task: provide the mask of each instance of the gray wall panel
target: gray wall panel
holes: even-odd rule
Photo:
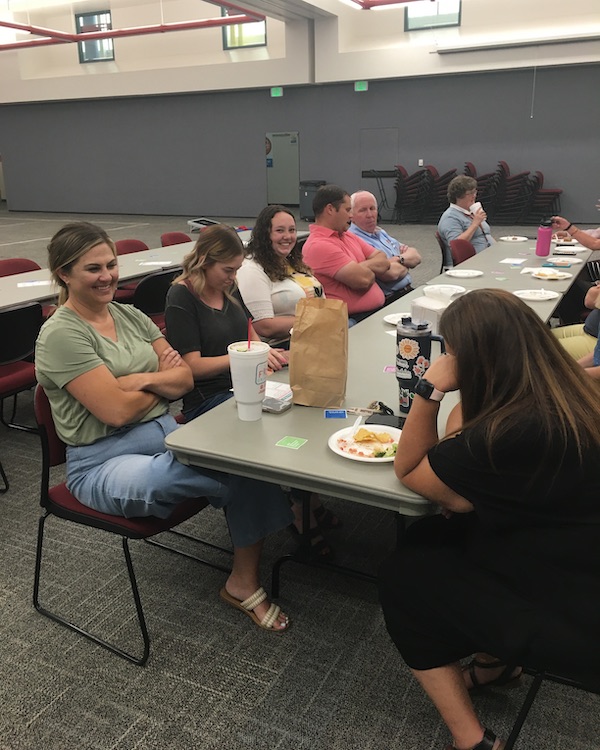
[[[539,69],[525,70],[372,82],[367,92],[355,93],[350,84],[286,88],[282,99],[271,99],[266,90],[10,105],[0,107],[0,143],[9,209],[29,211],[255,216],[266,201],[265,132],[295,130],[300,131],[300,178],[334,180],[348,189],[374,185],[360,179],[361,169],[382,167],[383,151],[389,143],[389,169],[398,161],[412,173],[420,157],[443,172],[471,160],[481,173],[493,170],[499,158],[506,160],[514,172],[539,169],[545,174],[546,186],[564,188],[563,213],[575,220],[594,223],[598,218],[594,205],[600,194],[600,136],[600,65]],[[361,130],[398,130],[398,146],[390,139],[361,138]],[[570,109],[573,102],[585,102],[585,108]]]

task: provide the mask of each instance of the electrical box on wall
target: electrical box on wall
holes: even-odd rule
[[[424,160],[421,158],[419,158],[418,161],[418,165],[419,167],[423,167],[424,165]]]

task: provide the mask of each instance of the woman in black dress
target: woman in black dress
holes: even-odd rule
[[[404,547],[381,567],[380,596],[388,630],[403,658],[440,713],[458,750],[499,750],[504,746],[491,730],[483,730],[467,692],[473,685],[500,684],[519,678],[520,664],[597,681],[600,667],[597,637],[600,627],[600,472],[600,387],[564,351],[535,313],[516,296],[501,290],[476,290],[455,301],[442,316],[440,326],[449,354],[434,360],[406,421],[395,462],[395,472],[405,485],[441,506],[442,513],[412,525]],[[461,399],[448,418],[446,438],[439,440],[437,432],[439,401],[445,392],[459,390]],[[465,669],[459,661],[474,654],[475,658]]]

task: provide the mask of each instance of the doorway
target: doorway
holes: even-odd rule
[[[299,205],[299,132],[271,132],[266,134],[265,144],[266,156],[267,186],[267,204]]]

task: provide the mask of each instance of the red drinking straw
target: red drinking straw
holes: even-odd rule
[[[248,345],[247,350],[250,351],[251,345],[251,340],[252,324],[252,320],[250,317],[248,320]]]

